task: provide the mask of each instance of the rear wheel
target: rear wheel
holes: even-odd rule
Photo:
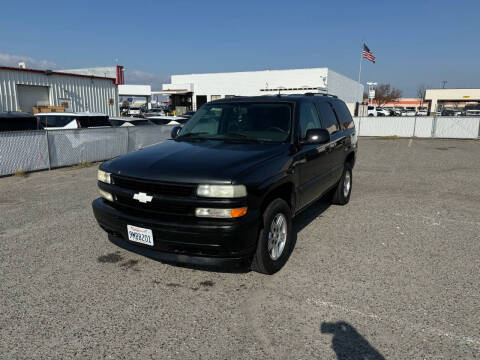
[[[341,178],[336,188],[332,198],[332,203],[340,205],[344,205],[349,202],[352,188],[352,179],[353,181],[352,172],[352,166],[348,161],[344,166],[344,170]]]
[[[282,199],[277,198],[270,203],[263,213],[263,228],[260,230],[257,244],[257,248],[251,266],[252,270],[266,274],[272,274],[280,270],[288,258],[291,248],[292,241],[291,238],[291,210],[287,203]]]

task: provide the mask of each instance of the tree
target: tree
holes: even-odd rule
[[[424,100],[425,102],[425,97],[426,93],[427,85],[423,84],[420,84],[417,89],[417,95],[420,100],[421,104],[420,106],[423,106]]]
[[[380,84],[376,87],[375,96],[375,101],[378,105],[380,107],[385,104],[391,102],[393,102],[399,99],[402,95],[402,91],[398,89],[391,87],[390,84]]]

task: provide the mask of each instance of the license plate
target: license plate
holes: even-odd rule
[[[130,225],[127,225],[128,239],[131,241],[147,245],[152,246],[154,245],[153,240],[153,234],[151,229],[148,229]]]

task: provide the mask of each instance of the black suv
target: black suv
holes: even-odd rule
[[[157,145],[104,162],[99,168],[98,183],[102,197],[93,201],[93,210],[98,223],[109,235],[111,241],[126,249],[167,262],[179,262],[201,265],[224,265],[248,260],[252,269],[264,273],[271,274],[279,270],[286,261],[292,248],[292,218],[317,199],[328,193],[334,203],[343,205],[348,203],[352,187],[352,170],[355,163],[357,140],[354,123],[345,103],[333,96],[307,95],[289,96],[236,97],[210,102],[201,107],[183,127],[175,127],[172,131],[172,139]]]

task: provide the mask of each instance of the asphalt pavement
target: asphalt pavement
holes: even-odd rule
[[[223,272],[168,265],[125,251],[112,244],[93,218],[90,202],[97,197],[96,166],[85,168],[67,168],[34,173],[25,178],[16,176],[0,178],[0,359],[26,358],[247,359],[467,359],[480,357],[480,142],[464,140],[376,139],[361,138],[357,164],[354,170],[352,199],[347,206],[330,206],[324,201],[317,202],[295,219],[296,246],[286,266],[272,277],[251,272]]]

